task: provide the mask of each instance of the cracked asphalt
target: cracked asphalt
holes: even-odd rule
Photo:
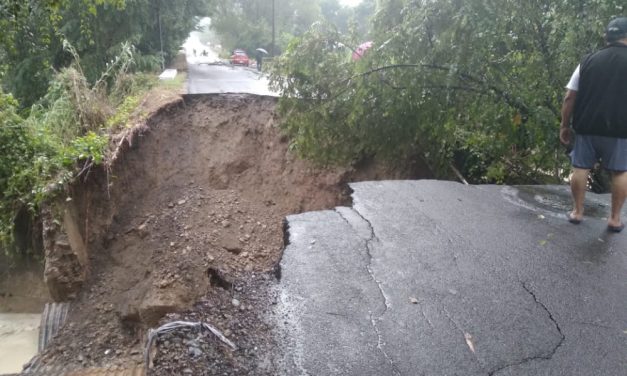
[[[281,375],[583,375],[627,375],[627,234],[608,234],[604,218],[609,211],[609,196],[588,194],[586,208],[589,215],[580,226],[568,223],[565,214],[570,206],[569,190],[563,186],[514,187],[498,186],[469,186],[443,181],[389,181],[353,183],[353,206],[287,217],[288,244],[283,255],[275,318],[284,352]]]

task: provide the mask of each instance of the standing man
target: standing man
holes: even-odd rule
[[[261,72],[262,68],[263,57],[262,52],[258,50],[256,50],[256,56],[255,54],[256,60],[257,70]]]
[[[568,85],[561,112],[560,141],[567,145],[573,144],[571,159],[573,170],[571,177],[571,186],[574,208],[568,215],[569,223],[578,224],[582,221],[584,212],[584,202],[589,172],[600,159],[602,167],[611,172],[612,176],[611,214],[606,225],[609,232],[621,232],[624,227],[620,215],[627,193],[627,17],[619,17],[609,22],[605,34],[606,47],[592,54],[585,56],[573,74]],[[571,118],[575,136],[570,128]]]

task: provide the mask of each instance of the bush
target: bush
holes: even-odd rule
[[[34,146],[25,126],[23,119],[17,114],[18,103],[11,96],[0,91],[0,239],[6,250],[12,239],[13,220],[18,210],[25,202],[24,192],[28,190],[28,185],[21,172],[29,168],[34,155]]]
[[[125,124],[132,112],[140,102],[141,94],[157,81],[148,75],[129,75],[129,70],[133,63],[132,50],[128,45],[122,47],[123,53],[111,63],[98,81],[93,86],[88,83],[81,68],[78,57],[70,45],[65,46],[75,57],[75,64],[57,73],[49,86],[47,94],[31,108],[26,119],[18,114],[18,102],[0,91],[0,240],[2,247],[11,254],[15,252],[13,233],[15,219],[19,213],[28,212],[31,222],[36,219],[41,204],[63,192],[71,182],[84,175],[94,166],[105,162],[110,132]]]

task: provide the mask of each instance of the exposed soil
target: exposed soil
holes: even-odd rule
[[[158,337],[152,355],[153,364],[150,373],[154,375],[265,375],[271,375],[275,366],[273,336],[264,318],[275,299],[265,286],[273,283],[276,268],[283,250],[283,223],[285,215],[328,208],[349,202],[348,181],[424,177],[415,171],[425,170],[419,166],[399,171],[365,165],[357,169],[318,169],[288,153],[287,139],[280,135],[275,109],[276,99],[241,95],[188,97],[159,111],[119,157],[109,174],[94,172],[87,189],[76,189],[74,200],[82,207],[90,257],[91,273],[69,314],[68,324],[40,357],[42,364],[61,364],[69,368],[142,364],[147,329],[174,320],[185,320],[210,323],[238,346],[236,351],[231,350],[213,335],[192,330],[182,330]]]

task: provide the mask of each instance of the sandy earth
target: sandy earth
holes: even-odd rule
[[[34,314],[0,313],[0,374],[17,372],[21,370],[21,366],[37,353],[37,340],[39,331],[40,315]]]
[[[276,99],[242,95],[189,97],[152,117],[142,133],[123,154],[109,177],[111,195],[107,201],[97,194],[85,213],[93,234],[88,237],[91,269],[89,278],[73,305],[66,326],[40,357],[43,364],[64,365],[67,369],[115,365],[142,364],[147,330],[175,319],[211,323],[238,347],[232,350],[210,333],[193,330],[182,330],[158,337],[151,353],[151,375],[271,375],[277,366],[276,340],[264,318],[276,299],[267,287],[276,282],[276,270],[284,245],[283,219],[288,214],[328,208],[350,201],[346,183],[353,180],[423,177],[412,171],[392,171],[367,164],[356,169],[317,169],[289,153],[287,139],[280,135],[275,109]],[[105,205],[112,214],[110,223],[98,217]]]

